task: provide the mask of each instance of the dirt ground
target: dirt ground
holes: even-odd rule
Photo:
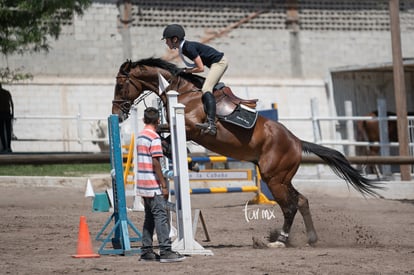
[[[89,259],[76,259],[70,256],[76,253],[80,215],[86,216],[95,253],[102,243],[94,239],[112,213],[106,212],[91,212],[92,200],[84,197],[85,188],[78,187],[40,187],[0,185],[0,215],[2,219],[0,226],[0,274],[130,274],[135,273],[168,274],[414,274],[414,204],[409,201],[396,201],[380,199],[344,198],[314,194],[305,194],[310,200],[310,204],[319,238],[317,245],[313,247],[307,246],[303,222],[299,214],[296,218],[290,237],[290,247],[283,249],[254,249],[252,243],[252,237],[257,237],[265,241],[271,231],[282,226],[282,217],[279,208],[266,205],[248,205],[248,217],[252,218],[247,222],[245,214],[245,203],[254,197],[253,193],[198,195],[192,195],[192,207],[201,209],[212,241],[204,242],[205,237],[200,224],[195,239],[204,247],[213,251],[214,256],[189,256],[184,262],[167,264],[139,262],[138,255],[131,256],[103,255],[99,258]],[[129,218],[141,231],[143,212],[128,212]],[[256,220],[253,215],[255,211],[260,213]]]

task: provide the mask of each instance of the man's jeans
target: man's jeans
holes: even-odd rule
[[[161,253],[162,252],[167,250],[171,250],[171,241],[169,237],[170,229],[167,212],[165,208],[165,198],[161,195],[157,195],[152,198],[150,197],[144,197],[145,216],[143,228],[142,241],[142,252],[151,251],[153,246],[153,240],[154,228],[157,235],[158,241]]]

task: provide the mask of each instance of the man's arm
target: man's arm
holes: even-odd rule
[[[161,167],[160,158],[158,157],[153,157],[152,159],[153,167],[154,171],[157,176],[157,177],[159,180],[160,187],[165,198],[168,199],[169,192],[167,188],[167,185],[164,176],[163,176]]]

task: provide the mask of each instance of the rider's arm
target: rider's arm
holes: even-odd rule
[[[200,73],[204,72],[204,65],[202,61],[200,56],[197,56],[193,61],[195,65],[195,67],[191,68],[186,68],[185,71],[187,73]]]

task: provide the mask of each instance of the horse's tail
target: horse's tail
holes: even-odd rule
[[[366,178],[359,173],[359,171],[352,167],[349,162],[344,155],[337,151],[336,150],[302,140],[302,151],[306,153],[312,153],[316,155],[326,162],[335,173],[338,176],[343,179],[355,189],[363,195],[367,195],[381,197],[374,189],[383,189],[383,187],[378,185],[379,183],[372,180]]]

